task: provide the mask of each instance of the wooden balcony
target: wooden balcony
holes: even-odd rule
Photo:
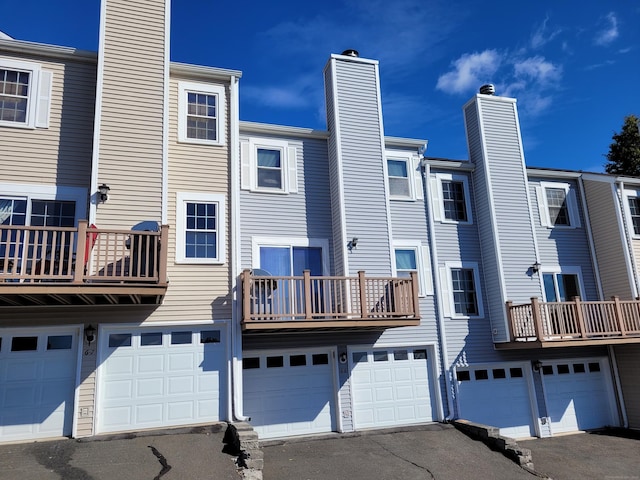
[[[0,306],[100,305],[109,304],[161,304],[167,288],[166,266],[168,239],[168,226],[163,225],[158,232],[107,229],[88,227],[85,220],[79,222],[78,228],[8,226],[0,225]]]
[[[507,313],[510,331],[510,343],[496,343],[496,348],[506,349],[521,348],[541,348],[592,345],[604,345],[640,342],[640,300],[627,301],[614,297],[609,301],[582,301],[578,298],[568,302],[541,302],[534,296],[530,303],[517,305],[507,302]]]
[[[311,276],[309,271],[305,270],[303,276],[256,276],[249,270],[244,270],[241,275],[243,301],[242,314],[242,326],[245,331],[255,330],[268,331],[319,329],[383,329],[394,327],[419,325],[420,320],[419,311],[417,274],[413,273],[409,278],[366,278],[363,271],[356,277]]]

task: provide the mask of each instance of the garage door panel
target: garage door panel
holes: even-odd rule
[[[124,355],[119,357],[109,358],[104,367],[106,375],[110,376],[115,375],[129,375],[133,374],[134,370],[134,358],[130,355]]]
[[[162,378],[152,378],[148,379],[141,379],[137,380],[136,385],[136,395],[143,398],[146,397],[156,397],[162,395],[163,391],[164,383]]]
[[[38,377],[39,371],[39,367],[41,364],[40,360],[28,360],[23,360],[8,361],[6,376],[6,381],[35,381]]]
[[[195,355],[191,353],[176,353],[168,355],[168,366],[167,371],[172,373],[175,372],[192,371],[196,363],[195,360]]]
[[[138,359],[138,366],[137,370],[139,374],[152,373],[164,373],[164,355],[146,355]]]

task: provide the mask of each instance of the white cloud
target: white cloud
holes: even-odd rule
[[[463,55],[452,63],[453,69],[439,77],[437,83],[436,88],[443,91],[451,93],[463,93],[479,87],[481,83],[487,83],[499,68],[503,60],[502,55],[495,50],[486,50],[479,53],[477,52]]]
[[[598,32],[594,40],[595,44],[602,46],[606,46],[610,44],[618,38],[619,34],[618,25],[618,21],[616,16],[614,12],[610,12],[601,20],[605,25],[603,29]]]
[[[562,75],[562,68],[548,61],[544,57],[536,56],[514,62],[514,73],[517,78],[524,78],[542,84],[546,84],[558,81]]]
[[[315,105],[318,101],[317,80],[315,75],[303,75],[283,86],[276,86],[245,84],[242,89],[242,95],[255,103],[269,107],[276,108],[285,108],[300,109]]]
[[[553,40],[556,36],[560,34],[562,30],[558,28],[552,30],[548,28],[549,17],[547,16],[540,26],[534,31],[531,37],[530,42],[531,48],[538,49]]]

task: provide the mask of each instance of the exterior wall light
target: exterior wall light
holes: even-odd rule
[[[102,203],[106,202],[108,198],[108,194],[110,190],[110,187],[104,183],[98,187],[99,196],[100,200]]]
[[[536,360],[532,361],[532,367],[535,372],[539,372],[542,366],[542,362],[539,360]]]
[[[85,338],[88,344],[90,345],[95,339],[95,334],[96,330],[91,324],[84,329]]]
[[[537,260],[535,263],[531,265],[531,271],[534,273],[538,273],[541,267],[541,265]]]
[[[347,247],[349,251],[351,251],[356,248],[358,243],[358,239],[357,237],[353,237],[347,244]]]

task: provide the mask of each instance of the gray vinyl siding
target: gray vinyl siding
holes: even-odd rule
[[[252,268],[252,237],[282,237],[284,245],[292,237],[323,239],[329,240],[329,259],[333,257],[331,249],[332,241],[332,213],[330,192],[326,141],[321,139],[293,138],[278,137],[278,140],[287,140],[289,147],[296,147],[298,192],[284,195],[240,190],[241,239],[241,268]],[[241,132],[240,141],[248,141],[249,137]],[[276,138],[266,135],[260,135],[261,138]],[[332,274],[335,269],[330,265]]]
[[[121,0],[105,0],[106,24],[102,54],[104,67],[101,89],[98,93],[103,100],[99,127],[99,163],[98,182],[108,184],[111,188],[110,200],[98,207],[97,225],[104,227],[128,228],[141,220],[161,220],[162,182],[165,60],[165,22],[168,18],[165,1]],[[140,188],[140,180],[144,178],[144,188]]]
[[[633,289],[630,283],[625,255],[626,243],[621,234],[618,211],[616,207],[618,200],[612,183],[584,180],[585,196],[589,213],[592,235],[605,300],[615,295],[627,300],[633,299]]]
[[[549,228],[541,225],[540,210],[536,200],[535,187],[542,181],[548,181],[534,178],[530,178],[530,190],[533,206],[532,210],[536,232],[542,273],[548,267],[558,266],[563,267],[580,267],[582,272],[583,287],[586,296],[585,300],[598,300],[599,296],[591,255],[588,236],[585,226],[585,219],[583,214],[581,196],[575,181],[569,181],[570,188],[575,192],[580,219],[581,226],[577,228],[565,228],[559,227]]]
[[[2,154],[0,165],[0,182],[28,184],[87,187],[90,183],[96,76],[96,65],[95,60],[76,61],[69,59],[60,60],[50,59],[44,56],[22,55],[0,51],[0,56],[4,58],[32,62],[40,65],[42,70],[52,72],[52,89],[50,105],[49,127],[33,129],[0,127],[0,150]]]
[[[629,428],[640,429],[640,383],[639,379],[640,351],[640,345],[636,344],[631,344],[627,345],[619,345],[614,347],[616,360],[618,365],[618,370],[627,417]]]
[[[346,239],[357,237],[359,241],[357,249],[349,254],[349,274],[353,275],[362,269],[370,276],[387,276],[391,274],[391,265],[389,244],[390,240],[385,189],[383,138],[381,136],[380,114],[381,106],[378,94],[378,80],[375,64],[336,60],[334,73],[337,78],[337,91],[333,93],[333,99],[338,108],[339,137],[335,139],[341,146],[342,170],[334,173],[341,175],[343,191],[342,205],[346,224]],[[335,129],[330,132],[332,137],[336,135]]]

